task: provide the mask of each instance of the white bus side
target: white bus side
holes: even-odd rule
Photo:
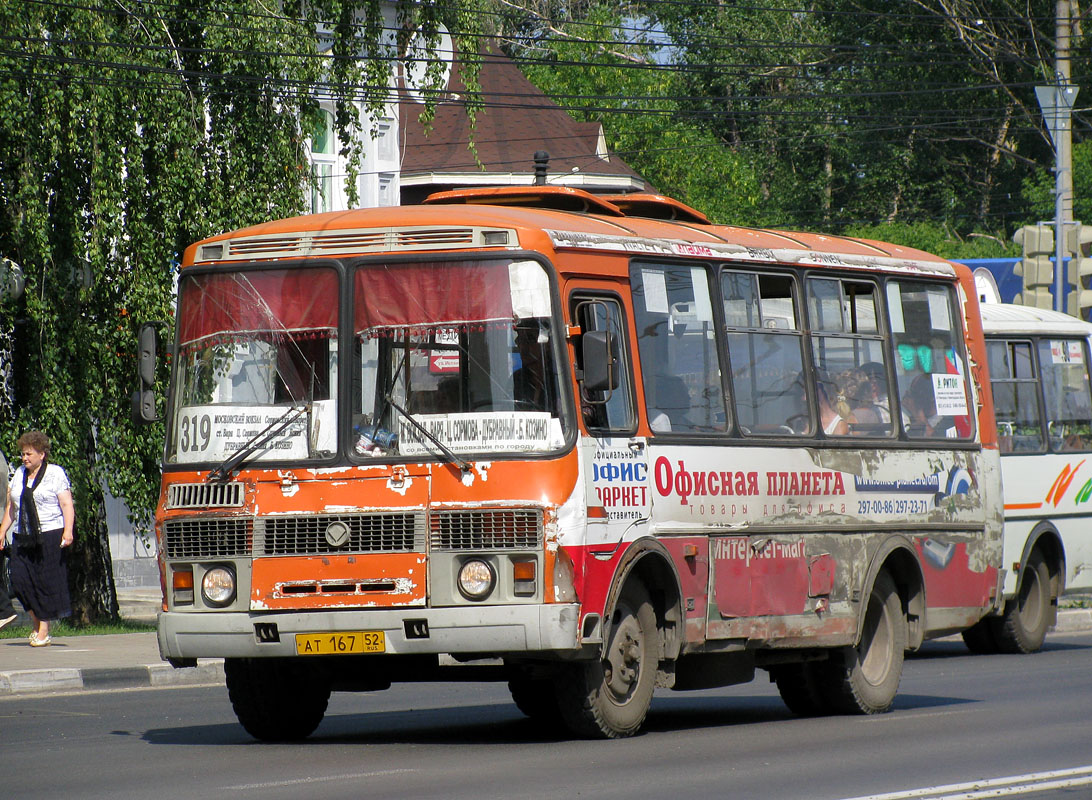
[[[1089,346],[1092,324],[1062,313],[1029,307],[986,302],[981,307],[1001,453],[1004,506],[1004,608],[999,616],[988,617],[963,635],[968,646],[975,652],[1029,653],[1040,649],[1047,631],[1055,624],[1059,596],[1092,591],[1092,386],[1089,379]]]

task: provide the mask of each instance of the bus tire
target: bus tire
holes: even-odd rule
[[[575,734],[589,738],[621,738],[637,734],[647,714],[656,682],[660,647],[656,616],[646,590],[641,584],[632,581],[626,584],[618,598],[612,617],[608,639],[599,660],[574,663],[558,677],[554,688],[560,715],[567,728]]]
[[[331,691],[329,681],[316,670],[291,659],[257,658],[227,658],[224,664],[225,677],[230,700],[239,722],[250,735],[261,741],[282,742],[303,740],[315,730],[324,716]]]
[[[555,681],[544,678],[520,678],[510,678],[508,685],[511,696],[518,709],[526,716],[537,723],[549,727],[560,726],[560,715],[554,689]]]
[[[803,717],[821,716],[830,713],[831,709],[822,688],[816,681],[815,662],[801,662],[803,663],[784,664],[771,668],[770,673],[786,706],[793,714]]]
[[[986,655],[999,653],[1000,649],[995,634],[995,618],[984,618],[970,628],[963,631],[961,635],[966,646],[974,654]]]
[[[1007,602],[1002,616],[995,621],[994,633],[1000,652],[1016,654],[1025,654],[1038,651],[1042,646],[1052,618],[1051,608],[1053,601],[1049,570],[1040,552],[1037,548],[1030,555],[1024,571],[1017,596]]]
[[[886,572],[881,572],[877,577],[870,592],[859,643],[854,647],[847,647],[833,654],[829,661],[815,664],[816,676],[823,689],[826,700],[834,711],[850,714],[876,714],[888,711],[893,703],[900,681],[908,635],[902,604],[893,580]]]

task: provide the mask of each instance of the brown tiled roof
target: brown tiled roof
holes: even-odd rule
[[[510,182],[528,182],[534,172],[534,152],[549,152],[548,180],[552,183],[563,182],[593,191],[648,190],[648,184],[617,155],[596,155],[602,127],[596,122],[578,122],[525,78],[517,66],[494,45],[485,48],[479,79],[485,107],[479,111],[473,139],[485,173],[478,167],[469,148],[470,126],[464,108],[458,100],[443,102],[437,108],[431,132],[427,135],[418,118],[424,106],[405,99],[400,104],[400,121],[403,144],[401,174],[404,187],[415,178],[436,189],[482,185],[496,185],[512,174]],[[456,64],[449,87],[453,98],[466,92]],[[428,192],[420,187],[409,192],[412,203]]]

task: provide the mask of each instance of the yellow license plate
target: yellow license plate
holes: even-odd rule
[[[344,631],[333,633],[317,633],[295,634],[297,655],[327,655],[377,653],[385,652],[385,633],[381,631]]]

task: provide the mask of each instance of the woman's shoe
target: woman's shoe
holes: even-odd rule
[[[42,639],[37,638],[36,636],[32,634],[29,642],[31,647],[40,647],[47,646],[51,644],[51,637],[48,635]]]

